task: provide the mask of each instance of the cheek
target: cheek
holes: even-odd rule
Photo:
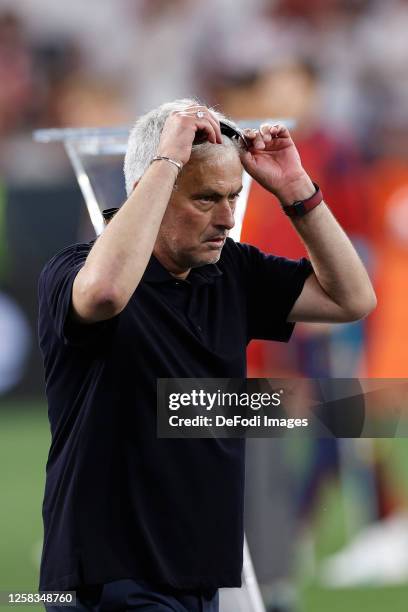
[[[168,207],[163,217],[160,229],[160,234],[167,237],[173,241],[177,238],[179,234],[185,233],[184,224],[185,219],[180,215],[178,211],[173,208]]]
[[[184,241],[191,241],[191,239],[201,235],[206,229],[210,221],[209,216],[191,206],[187,209],[179,210],[175,209],[170,214],[170,210],[167,220],[167,211],[163,221],[172,232]]]
[[[211,213],[207,211],[198,210],[197,205],[187,198],[183,198],[176,194],[170,201],[163,217],[160,233],[167,243],[172,244],[172,248],[180,248],[195,244],[200,241],[202,236],[208,233],[208,227],[211,222]]]
[[[167,209],[162,221],[159,233],[159,237],[165,242],[172,251],[176,252],[190,245],[196,233],[191,217],[176,210]]]

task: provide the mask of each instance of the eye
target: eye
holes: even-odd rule
[[[229,196],[229,202],[235,206],[237,199],[238,201],[239,193],[235,193],[237,194],[231,194],[233,195]]]
[[[195,204],[199,211],[207,212],[213,208],[214,202],[211,196],[200,196],[200,197],[196,199]]]
[[[212,207],[214,203],[214,197],[209,195],[210,196],[206,196],[204,195],[199,197],[198,202],[201,208],[208,209]]]

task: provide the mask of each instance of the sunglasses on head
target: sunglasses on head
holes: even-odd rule
[[[243,144],[244,148],[249,149],[249,143],[244,134],[239,128],[231,126],[230,124],[225,122],[221,120],[219,123],[220,127],[221,134],[226,136],[232,140],[239,142],[239,141]],[[194,144],[201,144],[207,141],[207,135],[201,130],[199,130],[193,143]]]
[[[220,129],[222,134],[228,137],[233,140],[241,141],[246,149],[249,148],[249,143],[244,134],[243,131],[238,128],[232,126],[224,121],[220,121]]]
[[[236,128],[227,123],[223,121],[220,121],[220,129],[222,134],[233,140],[237,141],[241,141],[245,148],[249,148],[249,144],[243,132],[238,128]],[[109,208],[102,211],[102,213],[105,223],[109,221],[115,214],[120,208]]]

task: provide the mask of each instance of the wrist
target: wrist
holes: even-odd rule
[[[276,194],[282,206],[291,206],[296,202],[306,200],[313,196],[316,190],[314,184],[308,175],[307,174],[288,183]]]
[[[154,163],[163,163],[168,164],[174,167],[177,171],[177,175],[182,170],[183,166],[184,165],[182,161],[173,157],[166,155],[159,154],[155,156],[151,160],[150,164]]]
[[[323,195],[321,191],[319,186],[315,183],[313,183],[315,190],[314,194],[309,198],[293,202],[291,205],[282,205],[283,212],[288,216],[293,219],[302,217],[318,206],[320,204],[323,202]]]
[[[184,166],[188,162],[188,157],[186,160],[186,153],[181,150],[177,149],[173,146],[160,146],[156,152],[156,156],[167,157],[176,161],[180,163]]]

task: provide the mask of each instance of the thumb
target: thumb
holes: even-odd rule
[[[246,150],[247,151],[242,151],[240,156],[241,160],[241,162],[245,170],[249,173],[253,172],[256,166],[256,161],[254,156],[250,151]]]

